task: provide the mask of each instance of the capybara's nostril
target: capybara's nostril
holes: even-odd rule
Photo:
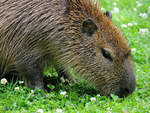
[[[130,94],[130,90],[127,88],[121,88],[120,91],[120,97],[125,97],[129,95]]]

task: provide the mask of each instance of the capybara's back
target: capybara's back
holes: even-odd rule
[[[7,75],[17,74],[24,78],[26,85],[32,89],[37,88],[44,89],[43,82],[43,71],[46,66],[53,65],[60,76],[62,75],[67,77],[73,80],[69,72],[68,68],[72,68],[75,73],[86,79],[96,86],[96,87],[100,92],[100,94],[108,96],[112,93],[117,95],[121,97],[127,96],[133,92],[135,88],[136,82],[131,56],[131,52],[126,40],[124,38],[120,32],[113,24],[110,18],[101,11],[97,3],[93,0],[2,0],[0,3],[0,78],[4,77]]]

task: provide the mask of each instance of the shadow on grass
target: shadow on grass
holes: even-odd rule
[[[68,81],[67,81],[64,83],[62,83],[59,77],[44,77],[44,80],[45,88],[48,92],[52,91],[56,91],[57,92],[61,90],[64,90],[68,92],[72,91],[77,93],[81,96],[85,95],[86,94],[93,96],[93,95],[97,95],[98,93],[95,88],[90,86],[86,83],[82,82],[78,81],[80,82],[77,81],[77,83],[73,84]],[[53,87],[55,88],[51,89],[46,86],[49,84],[55,86]]]

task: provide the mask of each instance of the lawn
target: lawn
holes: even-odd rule
[[[150,113],[150,1],[148,0],[100,0],[101,7],[104,12],[108,10],[112,12],[113,17],[112,21],[119,27],[128,41],[130,45],[132,52],[132,57],[134,61],[136,73],[137,81],[137,86],[135,92],[131,95],[123,99],[119,98],[115,95],[111,95],[112,99],[99,95],[92,86],[88,86],[86,82],[78,80],[76,84],[67,83],[67,85],[62,83],[56,85],[48,84],[48,86],[51,90],[51,92],[47,93],[37,89],[33,91],[21,85],[22,83],[17,82],[15,83],[7,83],[6,85],[0,84],[0,113],[61,113],[59,112],[68,113]],[[57,73],[51,69],[45,73],[52,76],[57,80]]]

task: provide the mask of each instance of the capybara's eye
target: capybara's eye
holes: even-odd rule
[[[112,62],[113,60],[111,56],[110,52],[103,48],[102,47],[101,51],[104,57],[110,61]]]

